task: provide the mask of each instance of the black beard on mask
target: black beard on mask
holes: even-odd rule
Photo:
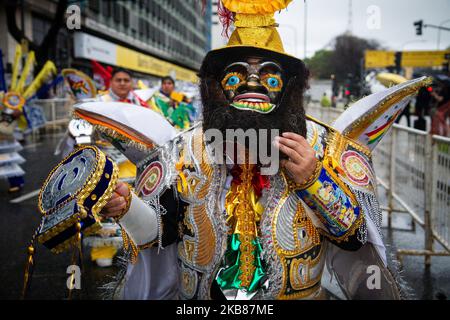
[[[201,82],[200,85],[200,90],[203,107],[203,132],[209,129],[218,129],[225,135],[225,129],[243,129],[244,131],[250,129],[278,129],[280,133],[287,132],[293,132],[306,137],[306,122],[305,111],[303,105],[303,96],[308,84],[309,71],[305,68],[289,78],[278,105],[272,112],[265,114],[252,111],[239,110],[231,106],[229,101],[226,98],[217,75],[207,74],[200,73]],[[287,158],[284,154],[280,153],[280,158]],[[270,150],[270,145],[271,141],[268,142],[267,150]]]

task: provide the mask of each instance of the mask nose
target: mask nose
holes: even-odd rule
[[[265,87],[261,84],[259,75],[255,74],[251,74],[247,77],[246,81],[246,85],[242,86],[237,90],[241,91],[239,93],[255,92],[258,93],[267,94],[267,91]]]

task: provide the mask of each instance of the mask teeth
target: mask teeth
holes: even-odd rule
[[[273,106],[271,103],[263,102],[265,103],[251,102],[245,101],[242,101],[238,102],[234,102],[232,105],[238,108],[244,108],[259,111],[266,112],[273,108]]]

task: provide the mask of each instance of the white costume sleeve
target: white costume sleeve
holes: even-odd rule
[[[136,245],[143,245],[155,240],[158,234],[158,225],[155,211],[137,196],[133,192],[129,211],[120,219],[119,224],[124,228],[128,235]]]

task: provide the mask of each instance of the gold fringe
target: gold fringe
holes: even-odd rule
[[[107,135],[115,139],[120,139],[118,140],[126,141],[126,145],[132,147],[141,151],[145,151],[150,150],[152,149],[143,144],[136,141],[131,140],[125,136],[109,128],[99,125],[93,125],[95,129],[106,134]]]
[[[26,299],[26,294],[28,290],[30,283],[34,267],[34,260],[33,258],[35,250],[33,244],[29,244],[31,245],[27,248],[28,254],[28,259],[25,268],[24,276],[24,280],[22,292],[22,299]]]
[[[133,265],[137,262],[137,258],[139,253],[139,249],[137,245],[134,242],[128,235],[122,226],[121,231],[121,233],[123,241],[123,246],[124,250],[130,252],[130,261]]]
[[[359,136],[363,133],[366,128],[383,114],[387,110],[395,104],[399,102],[408,96],[412,95],[422,87],[430,85],[432,82],[432,78],[428,77],[424,79],[413,85],[408,86],[399,91],[395,92],[391,94],[381,101],[373,111],[365,114],[343,131],[342,135],[351,139],[358,140]]]

